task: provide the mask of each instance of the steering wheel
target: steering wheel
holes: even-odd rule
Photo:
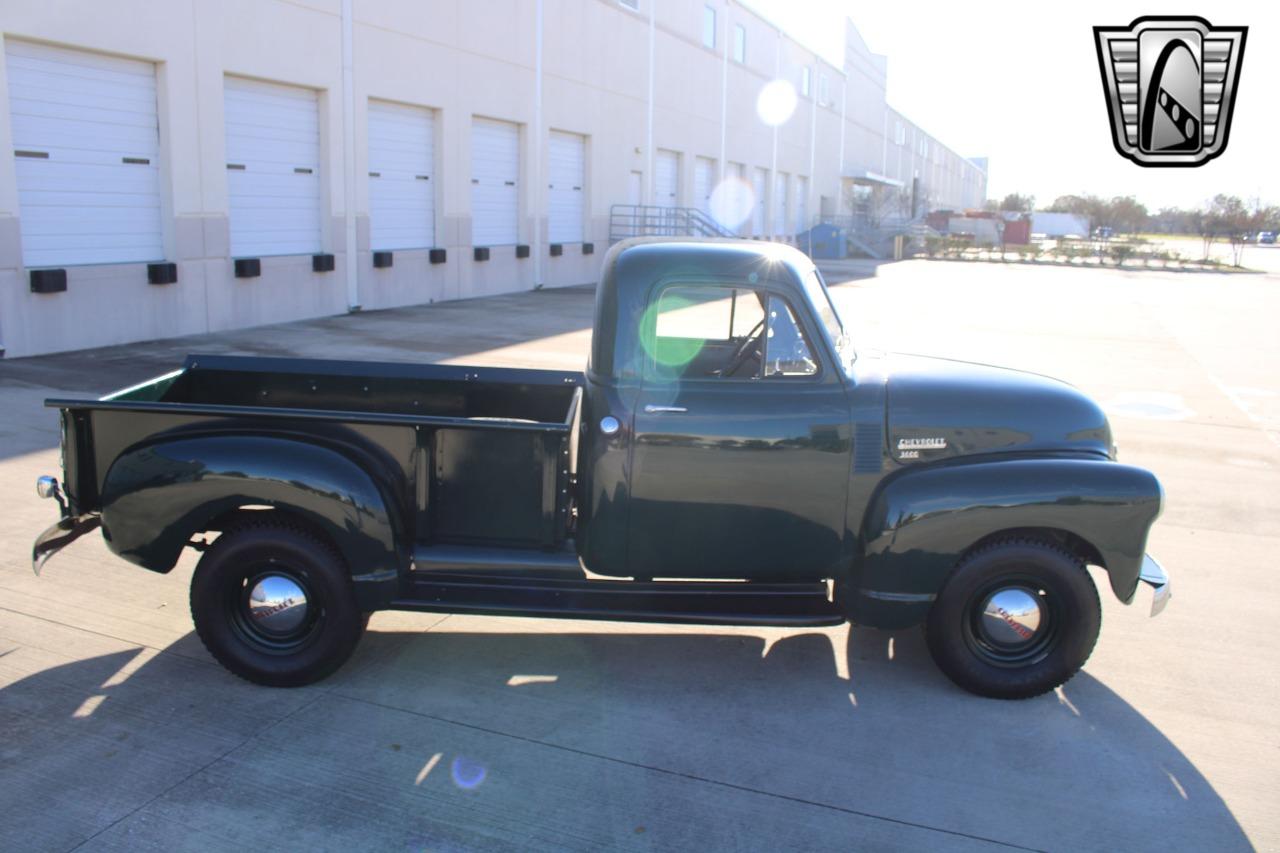
[[[742,342],[734,351],[726,367],[721,370],[719,376],[724,377],[733,376],[745,363],[751,355],[760,356],[759,343],[762,336],[765,319],[762,318],[748,333]]]

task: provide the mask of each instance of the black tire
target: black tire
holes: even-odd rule
[[[1080,558],[1049,542],[1022,538],[1001,540],[971,552],[962,559],[945,582],[924,626],[927,644],[935,663],[957,685],[975,694],[1000,699],[1022,699],[1040,695],[1064,684],[1085,664],[1095,644],[1101,627],[1101,607],[1095,586]]]
[[[327,543],[292,525],[254,522],[224,532],[198,562],[191,585],[190,606],[197,633],[212,656],[235,675],[257,684],[279,687],[301,686],[323,679],[341,666],[351,654],[364,630],[366,619],[356,603],[349,574],[341,556]],[[252,600],[251,592],[261,582],[304,593],[304,604],[296,605],[292,596],[273,608]],[[275,618],[274,630],[265,627]]]

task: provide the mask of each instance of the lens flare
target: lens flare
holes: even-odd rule
[[[705,342],[694,338],[687,338],[670,335],[659,337],[658,332],[658,322],[660,312],[670,315],[695,305],[690,299],[668,293],[663,296],[661,302],[652,304],[646,309],[641,319],[640,334],[641,347],[654,362],[654,366],[660,377],[670,373],[670,378],[678,377],[683,368],[697,356]]]
[[[454,784],[465,790],[473,790],[483,783],[487,775],[487,770],[482,764],[467,758],[460,756],[451,761],[451,774]]]
[[[720,182],[712,192],[709,203],[711,214],[718,224],[730,231],[736,231],[750,218],[755,201],[754,193],[750,185],[737,177],[730,177]]]
[[[768,126],[775,127],[784,124],[793,114],[797,105],[797,94],[790,82],[783,80],[774,80],[762,87],[758,95],[756,105],[757,113],[762,122]]]

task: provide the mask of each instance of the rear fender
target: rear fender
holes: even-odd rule
[[[350,570],[362,608],[368,610],[387,604],[396,594],[401,569],[407,566],[407,556],[399,549],[393,501],[364,468],[335,450],[300,441],[267,436],[209,436],[163,441],[129,450],[117,457],[106,475],[102,491],[103,536],[114,553],[144,568],[163,573],[170,571],[193,534],[207,529],[212,520],[244,506],[266,506],[289,513],[327,537],[342,554]]]
[[[1087,543],[1108,572],[1112,590],[1123,603],[1131,602],[1137,586],[1150,527],[1161,511],[1162,491],[1157,479],[1147,470],[1102,460],[1055,458],[990,461],[909,469],[888,480],[869,504],[861,532],[864,549],[844,596],[851,620],[861,624],[891,629],[922,621],[950,571],[973,545],[999,531],[1033,528],[1061,531]]]

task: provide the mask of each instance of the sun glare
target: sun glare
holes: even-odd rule
[[[797,94],[792,84],[785,80],[775,80],[762,87],[757,97],[756,106],[758,116],[764,124],[774,127],[784,124],[793,114],[797,105]]]
[[[736,231],[751,215],[756,199],[751,186],[739,178],[731,177],[720,182],[712,192],[709,203],[711,214],[718,224],[731,231]]]

